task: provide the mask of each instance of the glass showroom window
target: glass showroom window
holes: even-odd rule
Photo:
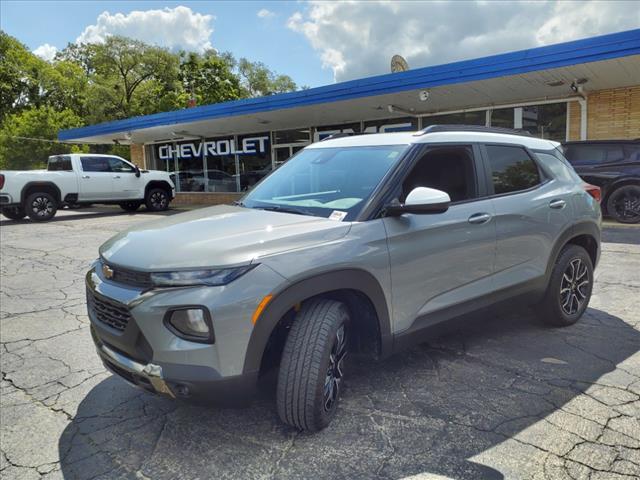
[[[498,109],[490,110],[490,121],[489,125],[494,127],[509,128],[514,128],[514,108],[504,108]]]
[[[326,138],[332,135],[339,134],[339,133],[356,134],[361,132],[361,126],[360,122],[355,122],[351,123],[338,125],[322,126],[316,128],[314,135],[313,141],[316,142]]]
[[[566,121],[567,103],[559,103],[522,107],[522,127],[533,135],[541,138],[559,141],[564,141],[566,138]]]
[[[364,122],[364,133],[383,133],[405,131],[411,131],[418,130],[418,118],[412,117],[403,117],[401,118],[393,118],[371,121]]]
[[[431,125],[479,125],[484,126],[486,123],[486,110],[470,112],[464,112],[440,115],[424,117],[422,118],[423,128],[425,128]]]
[[[174,175],[175,175],[174,182],[178,192],[199,192],[204,191],[203,172],[203,164],[202,145],[199,140],[188,140],[168,145],[169,149],[165,148],[158,148],[160,158],[166,158],[168,153],[171,158],[177,160],[173,163],[176,165]]]
[[[203,184],[200,191],[209,192],[237,192],[238,190],[235,153],[240,149],[234,137],[225,137],[223,138],[214,138],[205,140],[206,147],[205,152],[206,169],[203,173],[202,178],[197,180]]]
[[[239,163],[239,178],[240,190],[244,191],[248,190],[267,174],[271,171],[272,164],[271,157],[271,150],[269,140],[269,132],[238,136],[238,149],[244,152],[238,155]]]

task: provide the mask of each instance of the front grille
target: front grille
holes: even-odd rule
[[[98,321],[119,331],[124,331],[131,317],[129,310],[126,306],[117,302],[109,300],[101,296],[99,296],[87,289],[87,300],[88,308],[91,309]]]
[[[150,273],[127,269],[123,268],[119,266],[109,265],[103,262],[103,265],[107,265],[113,271],[112,276],[109,280],[118,283],[137,287],[150,288],[152,285]]]

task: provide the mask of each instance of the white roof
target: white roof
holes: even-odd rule
[[[453,132],[436,132],[424,134],[417,132],[405,132],[356,135],[324,140],[307,146],[306,149],[365,146],[404,145],[423,143],[468,143],[472,142],[491,143],[504,143],[524,146],[533,149],[542,149],[547,150],[557,147],[560,143],[534,137],[497,133],[483,132],[455,131]]]

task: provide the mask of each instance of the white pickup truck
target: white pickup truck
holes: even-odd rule
[[[62,205],[103,204],[119,204],[125,211],[136,211],[144,202],[148,210],[155,211],[166,210],[175,195],[175,187],[167,172],[141,170],[135,165],[117,156],[93,154],[68,154],[49,157],[47,170],[17,171],[0,171],[0,212],[9,219],[18,220],[28,216],[35,221],[45,221],[51,219]]]

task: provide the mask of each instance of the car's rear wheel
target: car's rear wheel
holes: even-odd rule
[[[611,193],[607,200],[607,213],[620,223],[640,223],[640,185],[625,185],[618,188]]]
[[[343,380],[344,370],[344,362],[348,345],[349,314],[345,305],[337,301],[326,299],[316,299],[305,303],[294,321],[285,344],[280,367],[277,390],[277,403],[279,416],[284,422],[301,430],[317,431],[326,427],[335,415]]]
[[[140,207],[142,203],[143,202],[137,201],[128,201],[126,202],[121,202],[119,205],[122,209],[129,212],[133,212],[137,211]]]
[[[57,211],[58,207],[56,200],[51,194],[44,192],[37,192],[28,196],[25,203],[25,210],[27,215],[34,221],[47,221],[54,217]]]
[[[26,212],[22,206],[14,206],[12,207],[1,207],[0,211],[4,216],[12,220],[21,220],[26,216]]]
[[[545,323],[552,326],[568,326],[577,322],[588,306],[593,286],[593,262],[585,249],[577,245],[568,245],[561,252],[552,272],[550,280],[544,298],[538,307],[539,318]]]
[[[153,188],[148,191],[145,199],[145,203],[148,210],[153,211],[163,211],[168,209],[170,200],[169,195],[165,189],[159,188]]]

